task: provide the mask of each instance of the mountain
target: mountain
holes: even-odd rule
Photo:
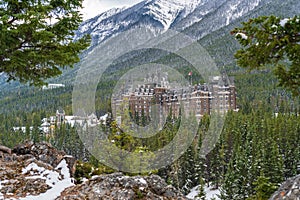
[[[137,26],[145,26],[154,32],[163,32],[170,29],[180,31],[198,40],[201,45],[208,51],[219,67],[228,66],[236,67],[233,55],[239,46],[235,39],[229,33],[235,27],[240,26],[243,21],[261,15],[270,15],[272,14],[283,17],[290,17],[299,13],[300,2],[295,0],[287,0],[284,2],[277,0],[186,0],[182,1],[178,0],[146,0],[128,8],[120,8],[112,9],[82,23],[75,35],[75,39],[85,34],[91,34],[92,38],[92,45],[86,52],[82,54],[82,59],[98,45],[107,40],[125,31]],[[116,63],[109,69],[112,76],[120,72],[121,67],[135,66],[141,63],[152,62],[156,60],[163,61],[159,63],[175,66],[186,66],[187,63],[178,62],[179,59],[172,56],[166,58],[162,58],[162,52],[148,52],[135,53],[135,56],[126,55],[122,61]],[[0,75],[0,102],[4,101],[3,107],[5,108],[13,102],[20,100],[16,91],[22,90],[29,86],[21,86],[16,82],[6,83],[5,74]],[[83,63],[78,63],[73,69],[64,69],[63,73],[60,77],[49,79],[48,83],[64,83],[71,87],[77,71]],[[11,96],[14,101],[6,96]]]
[[[260,5],[264,4],[271,0],[189,0],[145,0],[129,8],[112,9],[84,22],[76,33],[76,39],[84,34],[91,34],[92,38],[92,48],[109,38],[133,27],[142,26],[147,27],[155,31],[163,32],[169,29],[179,30],[181,31],[186,29],[196,23],[209,20],[211,21],[204,26],[199,30],[204,30],[213,31],[229,24],[236,19],[243,16]],[[199,38],[204,33],[196,33],[195,37]],[[213,29],[209,28],[211,25],[213,25]]]
[[[186,23],[186,21],[191,21],[191,19],[200,18],[202,19],[197,22],[193,23],[192,22],[191,26],[185,27],[184,32],[190,35],[195,36],[199,39],[206,35],[211,33],[223,27],[227,26],[236,21],[236,20],[245,16],[250,12],[254,11],[259,8],[264,6],[270,2],[270,0],[216,0],[210,2],[210,4],[200,6],[193,12],[188,16],[180,22],[180,25]],[[202,15],[202,12],[205,12],[205,15]]]
[[[82,54],[83,58],[93,49],[104,41],[134,27],[140,26],[147,27],[154,32],[163,32],[170,29],[181,31],[190,36],[197,39],[201,39],[207,35],[214,34],[215,31],[222,30],[222,28],[230,26],[234,24],[238,26],[243,19],[250,14],[262,10],[261,14],[267,14],[270,6],[276,9],[273,13],[280,12],[282,16],[289,15],[289,13],[298,13],[297,8],[294,4],[300,4],[294,0],[278,4],[278,0],[145,0],[131,7],[115,8],[102,13],[97,16],[82,23],[75,35],[75,40],[85,34],[90,34],[92,37],[92,44],[88,51]],[[65,70],[63,76],[57,79],[50,79],[51,83],[59,80],[70,83],[80,64],[76,68]],[[9,85],[5,84],[5,75],[0,75],[0,88],[9,87],[7,88],[16,87],[16,84]],[[282,7],[287,4],[292,5],[290,9],[283,9]]]
[[[241,26],[241,23],[250,19],[265,15],[265,16],[272,15],[279,16],[283,18],[294,17],[292,16],[299,15],[300,1],[288,0],[284,2],[277,0],[268,1],[262,0],[256,8],[231,22],[230,24],[216,30],[215,29],[214,24],[218,24],[218,22],[211,23],[211,19],[220,20],[222,19],[215,19],[214,17],[210,17],[206,18],[199,23],[195,23],[187,29],[184,30],[186,34],[198,35],[202,34],[202,36],[198,41],[209,53],[214,59],[218,66],[235,66],[236,64],[234,60],[234,54],[240,47],[233,36],[230,35],[230,31],[237,27]],[[244,3],[248,1],[243,1]],[[207,34],[203,34],[205,32]]]
[[[190,13],[196,9],[200,2],[200,0],[188,0],[184,1],[176,0],[147,0],[139,3],[129,8],[112,9],[97,16],[84,22],[80,27],[75,38],[79,37],[83,34],[91,34],[93,39],[92,46],[96,45],[109,38],[119,33],[127,30],[133,27],[142,25],[154,29],[167,30],[177,22],[186,17]]]
[[[85,34],[90,34],[92,37],[92,42],[91,46],[82,56],[84,57],[97,46],[107,40],[123,32],[131,29],[134,27],[147,27],[151,32],[155,33],[164,32],[170,29],[182,32],[194,38],[199,39],[215,31],[227,26],[233,22],[258,8],[263,6],[271,0],[187,0],[183,1],[179,0],[146,0],[128,8],[124,8],[112,9],[82,23],[77,32],[75,39],[80,37]],[[74,68],[64,73],[63,78],[58,79],[67,82],[73,82],[72,78],[78,69]],[[150,57],[150,54],[146,53],[147,54],[139,54],[140,60],[147,60],[151,62],[160,58],[162,54]],[[127,62],[126,64],[122,63],[122,66],[126,65],[127,66],[138,63]],[[117,70],[121,67],[115,66],[113,68]]]

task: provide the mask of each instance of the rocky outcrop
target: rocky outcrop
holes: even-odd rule
[[[11,149],[5,146],[1,145],[0,146],[0,152],[11,154]]]
[[[71,156],[66,155],[63,151],[60,151],[53,147],[52,146],[51,144],[44,142],[36,144],[30,141],[18,145],[12,149],[12,153],[14,153],[17,155],[31,155],[37,160],[55,167],[60,163],[62,159],[66,159],[69,168],[70,168],[71,175],[74,175],[75,171],[75,163],[76,159]]]
[[[95,200],[99,199],[120,199],[124,200],[145,199],[157,200],[172,199],[184,200],[186,198],[172,186],[166,184],[164,180],[157,175],[143,176],[135,176],[133,177],[125,176],[121,173],[112,173],[114,174],[95,176],[89,180],[79,185],[72,187],[66,189],[57,200],[76,200],[91,199]]]
[[[57,150],[48,143],[41,143],[35,144],[32,142],[28,142],[18,145],[12,149],[0,145],[0,199],[21,199],[25,197],[28,199],[39,199],[43,200],[47,199],[68,200],[81,200],[90,199],[94,200],[101,199],[118,199],[122,200],[147,199],[161,200],[168,199],[187,199],[180,193],[173,186],[167,185],[163,179],[156,175],[145,176],[136,176],[132,177],[126,176],[121,173],[115,173],[107,175],[94,176],[90,179],[85,181],[81,184],[75,185],[72,176],[75,172],[75,167],[76,161],[72,156],[68,156],[63,152]]]
[[[35,144],[32,142],[28,142],[19,145],[12,149],[2,146],[0,148],[0,199],[17,199],[22,197],[35,196],[45,194],[52,189],[52,192],[59,192],[58,187],[68,187],[73,185],[71,176],[75,168],[75,160],[73,157],[65,155],[65,153],[57,150],[48,143],[41,143]]]
[[[300,200],[300,175],[298,175],[294,177],[290,179],[289,179],[283,183],[279,189],[274,193],[270,199],[271,200]]]

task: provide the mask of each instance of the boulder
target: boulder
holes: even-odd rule
[[[12,152],[19,156],[26,156],[30,155],[34,156],[37,160],[50,165],[54,167],[55,168],[61,161],[61,160],[65,159],[67,163],[71,173],[72,178],[76,170],[75,169],[76,160],[74,157],[66,155],[65,152],[57,150],[56,148],[52,147],[52,145],[46,142],[36,143],[36,144],[31,141],[27,141],[26,143],[20,144],[16,146],[12,149]]]
[[[287,180],[283,183],[282,184],[278,190],[274,193],[270,199],[271,200],[300,200],[300,175],[298,175],[294,177]]]
[[[169,200],[174,199],[179,199],[183,200],[188,198],[183,196],[180,192],[176,190],[173,186],[167,185],[163,179],[156,175],[145,176],[126,176],[121,173],[114,173],[112,174],[95,176],[81,184],[65,189],[57,200],[68,200],[95,199],[93,200],[102,199],[120,199],[124,200],[145,199]]]
[[[13,151],[9,148],[5,146],[0,145],[0,150],[1,152],[11,154],[12,152]]]

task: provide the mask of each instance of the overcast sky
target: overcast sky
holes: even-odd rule
[[[103,12],[112,8],[116,7],[131,6],[143,0],[84,0],[83,4],[84,8],[82,12],[84,19],[85,20],[93,17]]]

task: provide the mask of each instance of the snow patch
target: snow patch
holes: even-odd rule
[[[248,38],[248,36],[246,34],[242,33],[238,33],[237,32],[236,37],[241,36],[241,38],[247,40]]]
[[[219,200],[221,199],[217,196],[220,195],[220,190],[218,189],[214,189],[211,187],[209,187],[205,186],[204,189],[205,195],[206,193],[206,198],[204,199],[210,200],[212,199]],[[191,189],[190,193],[186,196],[186,197],[190,199],[194,199],[196,200],[200,198],[195,197],[198,195],[199,191],[200,185],[197,186]]]
[[[74,185],[71,180],[65,179],[59,182],[53,187],[46,192],[41,194],[37,196],[28,196],[24,198],[19,199],[22,200],[53,200],[60,196],[61,192],[66,188]]]
[[[108,114],[106,114],[100,117],[100,121],[103,121],[103,123],[106,122],[107,118],[108,118]]]
[[[60,172],[48,170],[43,167],[39,167],[36,163],[32,163],[28,165],[25,169],[22,170],[22,174],[24,174],[28,173],[33,176],[26,177],[26,179],[37,178],[47,179],[46,180],[46,184],[50,186],[52,188],[41,194],[37,196],[28,196],[24,198],[19,199],[22,200],[51,200],[55,199],[60,196],[61,192],[66,188],[74,185],[73,180],[74,179],[70,178],[70,174],[68,166],[65,159],[63,159],[57,166],[55,169],[59,171],[61,171]],[[1,198],[1,193],[0,196]]]
[[[230,6],[230,2],[225,14],[226,20],[226,25],[229,25],[231,21],[232,21],[242,16],[246,13],[247,13],[252,10],[258,6],[261,0],[255,0],[253,1],[248,2],[246,1],[233,1],[233,2]]]
[[[289,20],[288,18],[284,18],[286,19],[282,19],[279,24],[283,27],[284,27]]]
[[[26,173],[30,172],[30,174],[35,173],[41,173],[45,171],[45,168],[43,167],[39,167],[36,163],[32,163],[30,164],[24,169],[22,169],[22,174],[26,174]]]
[[[6,180],[4,181],[0,181],[0,191],[2,188],[2,183],[8,182]],[[0,199],[4,199],[4,195],[0,192]]]
[[[140,178],[135,180],[138,181],[141,183],[146,185],[147,183],[145,179],[144,178]]]
[[[64,179],[69,179],[70,177],[69,169],[65,159],[63,159],[55,169],[60,170],[62,175],[64,176]]]

